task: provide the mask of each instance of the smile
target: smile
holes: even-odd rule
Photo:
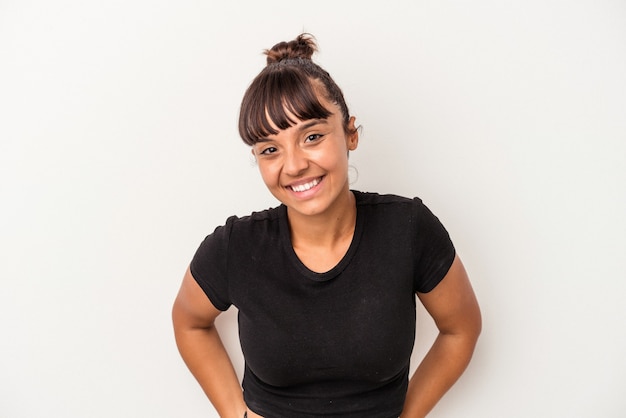
[[[321,177],[316,179],[315,179],[307,183],[297,185],[287,186],[290,188],[294,191],[297,192],[303,192],[309,190],[314,187],[320,183],[322,178]]]

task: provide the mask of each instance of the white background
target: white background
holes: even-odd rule
[[[435,417],[622,417],[626,415],[626,271],[625,267],[626,197],[626,4],[622,0],[430,1],[228,1],[156,1],[0,0],[0,416],[8,418],[59,417],[206,417],[217,416],[177,354],[171,329],[170,308],[185,269],[200,241],[231,214],[243,215],[275,205],[236,130],[238,107],[246,86],[264,65],[262,50],[307,30],[316,36],[321,48],[316,60],[334,76],[363,130],[359,149],[350,156],[360,175],[353,188],[421,197],[446,225],[470,273],[483,310],[484,328],[474,359],[466,373],[430,416]],[[219,324],[239,373],[242,369],[233,310]],[[414,366],[435,336],[433,324],[420,312]]]

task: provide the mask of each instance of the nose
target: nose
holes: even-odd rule
[[[284,173],[292,177],[296,177],[300,175],[305,172],[309,165],[309,162],[305,151],[304,151],[298,147],[294,147],[286,151],[283,164],[283,169]]]

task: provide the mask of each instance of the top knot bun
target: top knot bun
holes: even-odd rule
[[[350,114],[341,90],[327,71],[314,62],[311,57],[317,50],[316,40],[310,33],[302,33],[290,42],[280,42],[270,49],[264,51],[267,58],[267,64],[252,81],[245,93],[241,103],[239,118],[239,133],[244,142],[251,146],[271,135],[275,135],[301,121],[316,119],[328,119],[336,109],[327,107],[326,101],[339,107],[345,134],[356,134],[356,130],[350,121]]]
[[[294,40],[287,42],[281,42],[275,45],[270,49],[265,51],[268,65],[291,59],[300,59],[311,60],[312,55],[317,51],[317,46],[313,36],[304,32]]]

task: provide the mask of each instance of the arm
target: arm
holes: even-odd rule
[[[418,293],[418,297],[434,320],[439,332],[435,342],[418,367],[410,381],[403,411],[401,418],[424,418],[447,391],[463,373],[471,358],[481,329],[481,316],[479,307],[466,272],[460,259],[456,257],[449,271],[441,282],[429,293]]]
[[[176,342],[181,355],[187,366],[198,382],[221,417],[228,418],[241,418],[246,410],[241,387],[231,362],[214,325],[214,320],[222,312],[215,308],[193,277],[188,269],[183,279],[182,284],[173,306],[172,315]]]

